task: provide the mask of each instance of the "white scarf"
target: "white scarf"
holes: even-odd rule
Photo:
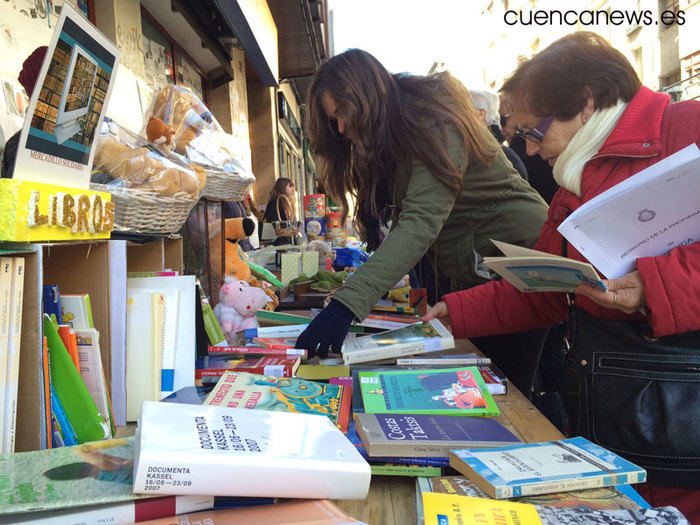
[[[577,132],[557,159],[553,167],[554,180],[561,186],[581,197],[581,187],[582,171],[585,165],[600,149],[616,125],[627,106],[627,102],[619,100],[617,105],[604,109],[596,110]]]

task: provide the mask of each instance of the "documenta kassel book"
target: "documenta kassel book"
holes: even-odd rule
[[[159,494],[215,494],[223,496],[242,496],[296,498],[362,499],[367,495],[371,475],[369,466],[353,446],[327,417],[313,415],[217,407],[144,402],[137,438],[134,473],[134,493]]]

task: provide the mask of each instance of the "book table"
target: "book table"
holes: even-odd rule
[[[350,515],[357,519],[373,525],[408,525],[417,523],[415,477],[387,476],[372,476],[369,494],[365,500],[350,500],[334,501],[338,506]],[[494,396],[501,414],[494,418],[526,443],[557,440],[564,437],[554,425],[510,382],[507,394]],[[438,353],[443,354],[465,354],[474,352],[481,354],[475,346],[467,339],[455,340],[455,349]]]

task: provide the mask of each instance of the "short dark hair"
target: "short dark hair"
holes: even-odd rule
[[[579,113],[586,105],[588,97],[593,96],[595,110],[614,106],[620,98],[627,103],[639,90],[641,83],[633,67],[623,54],[602,37],[592,32],[583,31],[570,34],[556,41],[532,58],[521,63],[503,85],[500,92],[512,99],[514,106],[525,109],[534,115],[543,116],[552,115],[559,120],[569,120]]]

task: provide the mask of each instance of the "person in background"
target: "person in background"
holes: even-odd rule
[[[355,198],[356,231],[373,254],[334,294],[330,303],[298,338],[297,346],[325,355],[330,348],[339,351],[353,319],[363,320],[381,298],[430,251],[435,278],[443,277],[451,289],[463,289],[492,279],[482,257],[498,254],[490,239],[531,247],[546,216],[546,205],[539,195],[519,176],[487,128],[479,120],[466,88],[447,72],[429,76],[391,75],[371,54],[354,48],[331,58],[318,69],[310,87],[308,118],[310,142],[326,190],[347,214],[349,193]],[[391,219],[392,228],[380,246],[380,227]],[[434,281],[422,284],[438,292]],[[511,354],[520,347],[504,345]]]
[[[654,257],[637,258],[636,270],[620,278],[604,280],[606,291],[581,284],[572,296],[562,293],[522,293],[506,281],[496,281],[447,295],[428,311],[424,319],[442,318],[451,324],[455,338],[475,337],[556,324],[570,317],[572,347],[567,356],[567,405],[570,436],[582,435],[646,469],[648,483],[636,488],[652,506],[675,505],[692,523],[700,523],[700,383],[698,356],[700,348],[700,242],[695,241]],[[576,32],[557,41],[532,58],[520,64],[500,90],[511,100],[519,134],[527,141],[527,154],[541,156],[551,166],[560,188],[553,199],[535,249],[585,262],[585,257],[566,242],[556,229],[573,210],[629,177],[692,144],[700,144],[700,101],[670,102],[670,96],[644,87],[626,57],[594,32]]]
[[[18,80],[25,90],[30,99],[44,59],[48,48],[47,46],[42,46],[35,49],[24,62]],[[21,130],[10,137],[6,142],[2,157],[1,178],[12,178],[14,170],[14,166],[18,148]]]
[[[242,202],[244,208],[246,213],[245,215],[255,221],[255,229],[249,238],[251,244],[253,249],[257,249],[260,245],[259,233],[260,229],[260,224],[263,220],[263,215],[254,200],[251,191]]]
[[[525,139],[515,133],[517,127],[515,119],[510,109],[510,105],[502,95],[500,102],[499,112],[500,114],[500,126],[511,150],[520,158],[528,174],[528,181],[531,185],[542,197],[550,205],[554,195],[558,189],[558,185],[554,179],[552,172],[552,167],[547,164],[547,162],[538,155],[528,155],[526,151],[526,143]]]
[[[295,197],[295,187],[293,181],[288,178],[280,177],[275,183],[269,195],[263,218],[265,222],[271,223],[281,221],[295,221],[293,204]],[[291,238],[287,237],[278,237],[273,243],[273,245],[279,245],[292,244]]]
[[[474,105],[478,112],[479,118],[489,129],[501,146],[508,159],[523,179],[528,180],[528,174],[526,168],[521,159],[509,146],[503,144],[506,138],[502,131],[500,126],[499,103],[499,99],[497,95],[488,91],[470,90],[470,94]]]

